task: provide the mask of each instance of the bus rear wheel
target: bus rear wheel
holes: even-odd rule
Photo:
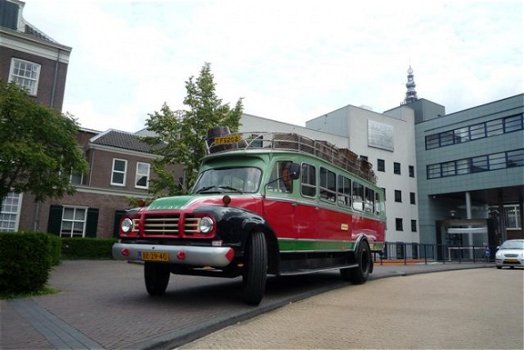
[[[372,265],[371,252],[368,244],[365,240],[358,245],[357,250],[355,254],[355,259],[358,266],[351,268],[344,268],[339,270],[343,279],[351,282],[354,284],[362,284],[366,282],[372,269]]]
[[[152,296],[160,296],[164,294],[168,284],[170,275],[170,268],[168,264],[157,263],[149,262],[145,262],[144,267],[144,276],[146,288],[147,292]]]
[[[258,305],[262,300],[265,290],[267,275],[267,261],[268,261],[265,235],[261,232],[257,231],[252,234],[247,245],[245,262],[246,264],[245,270],[243,275],[242,288],[243,298],[246,303],[250,305]]]

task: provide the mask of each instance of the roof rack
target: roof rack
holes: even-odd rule
[[[206,141],[207,153],[212,154],[226,152],[236,150],[250,150],[254,149],[271,150],[280,150],[300,152],[316,156],[344,169],[373,183],[376,183],[376,177],[372,169],[372,164],[365,160],[358,157],[358,155],[346,148],[338,148],[334,145],[326,141],[316,140],[294,133],[264,132],[247,132],[230,134],[228,128],[214,128],[209,131]]]

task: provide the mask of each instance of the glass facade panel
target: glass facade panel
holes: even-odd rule
[[[444,132],[440,134],[440,146],[444,146],[454,144],[454,134],[453,129],[452,131]]]
[[[494,120],[486,122],[486,129],[487,135],[488,137],[503,134],[504,131],[502,119],[496,119],[498,120]]]
[[[510,151],[512,152],[507,152],[507,167],[510,168],[508,167],[524,166],[524,149],[520,149],[522,150]]]
[[[480,157],[475,157],[471,158],[471,171],[472,173],[479,172],[487,171],[489,170],[488,163],[488,157],[486,156],[478,156]]]
[[[451,162],[442,163],[442,177],[451,176],[457,175],[456,174],[456,168],[455,161],[451,161]]]
[[[470,139],[472,140],[486,137],[486,135],[485,124],[483,123],[479,124],[478,124],[470,126]]]
[[[495,154],[488,155],[489,159],[489,169],[492,170],[501,169],[506,168],[506,157],[505,153],[499,153]]]
[[[435,135],[430,135],[426,136],[426,149],[431,149],[438,148],[439,146],[439,134],[433,134]]]
[[[514,116],[508,117],[504,119],[504,131],[507,133],[523,129],[522,119],[522,115],[518,115]]]

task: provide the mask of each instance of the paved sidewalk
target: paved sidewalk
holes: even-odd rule
[[[141,265],[112,261],[65,261],[52,272],[49,285],[60,290],[58,294],[22,299],[0,301],[0,349],[140,349],[167,348],[179,346],[230,325],[265,313],[293,302],[337,288],[359,288],[341,281],[336,272],[321,273],[294,278],[269,278],[266,296],[259,307],[251,307],[243,304],[240,298],[240,279],[225,279],[175,275],[171,280],[166,295],[161,298],[148,298],[143,284],[142,269]],[[369,282],[382,278],[450,270],[493,267],[493,263],[445,263],[406,265],[375,265],[375,270]]]

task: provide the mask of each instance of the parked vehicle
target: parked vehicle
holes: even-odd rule
[[[513,269],[516,266],[524,267],[524,239],[513,239],[504,241],[502,245],[498,247],[495,257],[496,265],[499,270],[504,266],[508,266]]]
[[[112,247],[114,259],[143,261],[146,290],[153,296],[164,294],[171,274],[231,277],[242,276],[242,298],[249,304],[258,305],[263,298],[267,275],[279,276],[301,274],[331,269],[339,269],[343,279],[359,284],[365,282],[373,269],[372,252],[381,252],[384,246],[385,210],[383,190],[375,185],[375,177],[368,162],[346,149],[338,149],[327,142],[317,141],[295,134],[271,133],[250,133],[217,135],[211,134],[207,144],[209,152],[202,162],[197,181],[189,195],[161,198],[121,221],[120,241]]]

